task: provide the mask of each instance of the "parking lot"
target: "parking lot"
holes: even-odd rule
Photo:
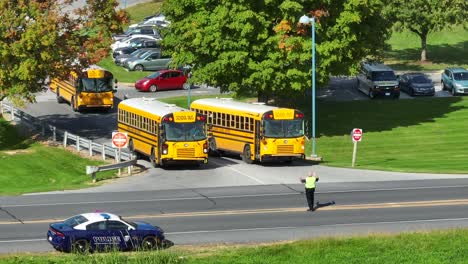
[[[317,89],[317,98],[320,98],[324,100],[339,101],[366,100],[371,100],[368,96],[361,92],[357,88],[357,81],[356,77],[348,77],[332,77],[330,82],[327,87],[321,89]],[[447,91],[443,91],[440,83],[441,77],[441,72],[431,72],[426,74],[433,82],[436,90],[435,97],[448,97],[453,96]],[[417,97],[412,97],[404,92],[401,92],[400,99],[413,99]],[[397,74],[401,74],[401,72],[397,72]]]

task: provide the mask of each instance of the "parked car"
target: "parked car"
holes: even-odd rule
[[[463,94],[468,94],[468,70],[460,67],[453,67],[449,68],[446,68],[442,74],[441,79],[442,90],[449,90],[452,95]]]
[[[372,99],[378,96],[383,96],[398,99],[400,95],[400,91],[398,81],[396,76],[393,70],[389,67],[383,64],[370,62],[364,62],[362,65],[361,70],[357,77],[357,88],[362,92],[369,96]]]
[[[147,25],[137,25],[139,26],[129,28],[128,30],[121,34],[116,34],[111,37],[116,41],[120,40],[129,36],[137,34],[144,35],[148,35],[152,36],[156,38],[160,38],[159,31],[151,25],[149,24]]]
[[[144,48],[159,48],[160,46],[159,42],[154,40],[141,39],[131,43],[131,45],[127,47],[118,48],[114,50],[112,55],[114,59],[115,58],[120,55],[129,54],[133,53],[136,50]]]
[[[160,13],[161,14],[156,14],[151,16],[145,17],[143,21],[139,23],[130,25],[129,28],[135,28],[141,26],[151,26],[162,27],[164,28],[170,25],[170,21],[166,20],[166,19],[165,15]]]
[[[167,56],[162,56],[160,50],[154,51],[146,53],[142,56],[128,59],[123,63],[123,67],[131,71],[136,70],[134,71],[139,71],[160,70],[167,69],[171,61],[171,58]]]
[[[432,80],[428,78],[425,74],[421,73],[404,73],[399,78],[399,83],[400,89],[412,96],[419,95],[428,95],[433,96],[435,93],[435,89]]]
[[[164,232],[161,228],[144,222],[130,222],[114,214],[101,212],[79,214],[63,221],[50,224],[47,234],[47,240],[55,249],[66,252],[75,252],[82,253],[102,250],[117,249],[123,250],[146,249],[156,249],[170,246],[172,242],[165,239]]]
[[[187,77],[182,70],[161,70],[147,76],[140,80],[135,83],[135,88],[140,91],[145,91],[154,92],[162,90],[177,89],[183,89],[184,85],[187,81]]]
[[[159,42],[161,41],[161,38],[156,38],[152,36],[148,35],[133,35],[118,41],[114,42],[111,46],[111,48],[113,51],[117,49],[117,48],[121,48],[131,46],[132,44],[137,42],[143,39],[149,40],[153,40]]]
[[[127,60],[135,57],[142,56],[146,53],[150,51],[154,51],[161,50],[158,48],[143,48],[135,51],[130,54],[126,54],[120,55],[114,58],[114,63],[117,65],[123,65],[123,63]]]

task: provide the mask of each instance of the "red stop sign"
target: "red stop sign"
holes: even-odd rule
[[[113,132],[112,139],[112,145],[117,148],[124,148],[126,147],[128,142],[128,138],[126,133],[118,132]]]
[[[358,128],[354,128],[352,132],[352,139],[354,142],[359,141],[363,140],[362,139],[362,129]]]

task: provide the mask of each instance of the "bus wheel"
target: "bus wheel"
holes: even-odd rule
[[[158,88],[157,86],[153,84],[153,86],[152,84],[149,88],[149,91],[155,93],[153,92],[157,92]]]
[[[77,109],[75,105],[75,97],[72,97],[70,103],[71,109],[75,112],[77,112]]]
[[[243,161],[248,164],[252,164],[253,162],[253,160],[251,158],[251,150],[249,145],[246,145],[244,148],[243,154],[242,157]]]
[[[158,166],[158,162],[157,164],[155,155],[154,151],[155,153],[154,149],[152,149],[150,157],[150,162],[152,166],[156,168]]]
[[[63,101],[60,95],[60,90],[61,89],[57,88],[56,93],[56,97],[57,103],[61,104],[62,102],[63,104]]]

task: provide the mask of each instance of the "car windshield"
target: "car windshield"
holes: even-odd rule
[[[80,91],[83,92],[108,92],[113,90],[113,85],[112,78],[108,77],[104,78],[99,78],[95,79],[89,78],[82,78],[80,84]]]
[[[396,80],[396,77],[393,71],[374,71],[376,72],[372,72],[372,80],[375,81],[392,81]]]
[[[196,122],[194,123],[164,123],[164,127],[166,134],[166,140],[171,141],[193,141],[202,140],[206,138],[205,129],[205,122]]]
[[[429,79],[425,76],[421,75],[416,75],[418,76],[413,76],[411,79],[413,83],[431,83],[431,80]]]
[[[154,79],[160,76],[161,74],[159,71],[157,72],[155,72],[147,76],[146,77],[146,78],[153,79]]]
[[[286,138],[299,137],[304,135],[303,123],[303,119],[297,119],[295,120],[264,120],[263,124],[264,130],[264,136],[272,138]]]
[[[459,81],[463,81],[468,80],[468,72],[460,72],[452,74],[454,75],[454,79]]]
[[[128,221],[119,216],[120,220],[126,223],[136,229],[137,225],[138,224],[133,223],[135,222]]]
[[[139,49],[134,51],[129,55],[136,56],[147,51]]]
[[[137,55],[139,59],[140,58],[144,58],[147,54],[151,52],[152,51],[146,51],[142,52],[142,53]]]
[[[122,43],[127,41],[131,39],[131,37],[128,37],[124,38],[117,42],[121,42]]]
[[[87,218],[81,215],[77,215],[65,220],[63,223],[68,226],[72,227],[72,228],[80,224],[87,222],[88,220]]]

